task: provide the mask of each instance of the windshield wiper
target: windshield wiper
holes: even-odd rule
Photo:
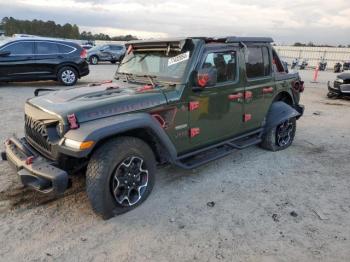
[[[119,74],[124,75],[128,83],[129,81],[130,83],[129,77],[134,75],[132,73],[122,72],[117,72],[117,74]]]
[[[153,87],[156,87],[157,85],[154,80],[158,77],[154,75],[149,75],[145,74],[143,75],[134,75],[137,77],[144,77],[148,78],[148,79]]]

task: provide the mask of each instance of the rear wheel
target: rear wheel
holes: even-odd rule
[[[88,165],[86,175],[87,193],[93,209],[96,213],[107,219],[114,216],[128,211],[136,207],[146,200],[152,190],[154,184],[155,178],[156,163],[153,152],[147,144],[138,138],[128,137],[120,137],[111,140],[99,147],[92,156]]]
[[[64,85],[67,86],[71,86],[75,85],[78,79],[78,74],[76,70],[73,68],[68,66],[60,69],[59,70],[57,76],[58,80]]]
[[[91,56],[89,59],[90,64],[95,65],[97,65],[99,61],[98,57],[96,56]]]
[[[285,149],[290,146],[293,142],[295,136],[296,130],[296,118],[291,118],[287,120],[278,125],[277,127],[273,128],[264,135],[262,139],[263,139],[260,145],[263,148],[272,151],[277,151]]]

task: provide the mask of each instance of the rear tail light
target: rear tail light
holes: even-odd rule
[[[87,57],[87,53],[86,49],[83,48],[80,54],[80,56],[82,59],[86,59]]]

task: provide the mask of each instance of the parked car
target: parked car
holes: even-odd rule
[[[78,79],[89,74],[89,67],[86,58],[87,52],[79,45],[73,42],[50,39],[38,38],[21,38],[13,39],[5,43],[0,46],[0,81],[24,81],[47,80],[55,80],[60,81],[63,85],[70,86],[75,85]]]
[[[116,44],[106,44],[108,45],[97,46],[92,48],[88,50],[87,56],[87,60],[88,60],[90,64],[96,65],[100,61],[108,61],[114,64],[115,63],[122,60],[125,54],[125,47],[124,45]]]
[[[305,68],[308,66],[308,62],[305,58],[300,65],[299,68],[301,70],[307,69]]]
[[[247,37],[173,39],[128,42],[128,53],[117,70],[115,80],[73,89],[51,91],[28,100],[25,105],[25,138],[10,137],[5,144],[6,152],[2,152],[3,159],[9,161],[15,169],[24,185],[44,193],[63,194],[70,184],[69,175],[76,174],[78,170],[86,171],[86,190],[94,211],[105,219],[126,212],[140,205],[150,194],[155,182],[156,165],[169,163],[185,169],[192,169],[251,145],[259,145],[266,150],[279,151],[288,148],[293,142],[296,132],[296,121],[303,114],[304,108],[299,102],[303,84],[298,73],[287,73],[276,52],[271,45],[272,38]]]
[[[323,58],[321,56],[321,60],[318,64],[319,71],[325,71],[327,66],[327,61]]]
[[[345,61],[343,64],[343,71],[345,71],[350,70],[350,61]]]
[[[341,63],[338,62],[334,64],[334,73],[340,73],[342,71],[342,67]]]
[[[328,90],[329,91],[327,95],[329,98],[333,98],[350,97],[350,73],[342,73],[336,76],[338,77],[331,83],[332,82],[328,81]]]

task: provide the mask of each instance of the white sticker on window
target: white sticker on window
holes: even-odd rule
[[[181,54],[171,58],[169,58],[168,62],[168,66],[170,66],[184,61],[189,59],[189,56],[190,52],[188,51],[189,52],[183,53]]]

